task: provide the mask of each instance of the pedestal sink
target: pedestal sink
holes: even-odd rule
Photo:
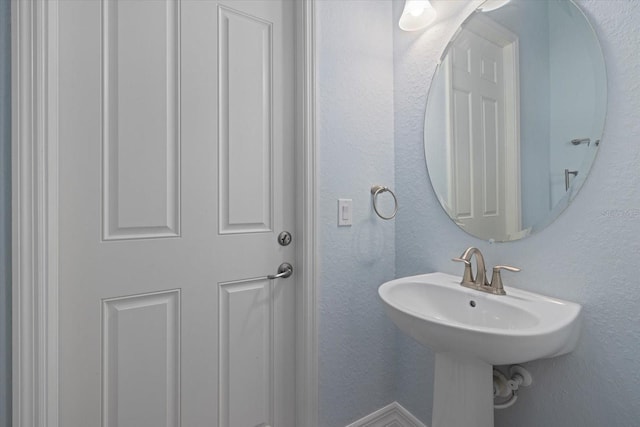
[[[436,354],[432,427],[493,427],[492,365],[514,364],[566,354],[574,349],[580,333],[581,305],[505,286],[507,295],[501,296],[481,292],[460,286],[461,277],[441,273],[432,273],[393,280],[380,286],[379,293],[389,317],[402,331],[433,350]]]

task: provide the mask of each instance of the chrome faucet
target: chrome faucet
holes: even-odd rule
[[[505,295],[506,293],[504,289],[500,271],[505,270],[515,272],[521,271],[517,268],[508,266],[497,266],[493,267],[493,274],[490,284],[487,280],[486,270],[484,258],[480,250],[474,247],[468,247],[459,258],[453,258],[452,261],[461,262],[465,264],[465,268],[462,280],[460,285],[473,289],[498,295]],[[474,279],[471,260],[474,255],[476,259],[476,274]]]
[[[480,250],[474,247],[470,247],[464,251],[460,258],[453,258],[453,261],[465,263],[465,271],[461,285],[470,287],[487,286],[488,284],[486,277],[486,271],[484,258]],[[476,256],[476,272],[475,280],[472,271],[471,260],[474,255]]]

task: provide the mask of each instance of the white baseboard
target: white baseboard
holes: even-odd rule
[[[357,421],[348,425],[347,427],[427,427],[397,402],[394,402]]]

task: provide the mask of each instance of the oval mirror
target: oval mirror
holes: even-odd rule
[[[588,174],[601,142],[606,110],[606,75],[602,52],[595,33],[581,10],[571,0],[488,0],[463,23],[445,49],[431,84],[425,116],[424,142],[427,166],[434,190],[444,210],[462,229],[481,239],[500,241],[518,240],[540,230],[553,221],[575,196]]]

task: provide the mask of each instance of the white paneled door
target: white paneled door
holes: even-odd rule
[[[51,135],[59,140],[59,425],[66,427],[295,427],[295,323],[295,277],[268,280],[282,262],[294,262],[294,243],[281,247],[276,236],[283,230],[294,231],[294,121],[294,2],[288,0],[228,1],[200,0],[60,0],[51,4],[57,15],[57,39],[48,40],[57,54],[56,119]]]
[[[511,235],[520,230],[520,175],[518,113],[517,64],[516,37],[488,18],[479,17],[475,25],[483,28],[464,28],[457,37],[444,61],[448,80],[448,93],[450,153],[449,202],[455,213],[456,222],[476,235],[501,241],[509,240]],[[488,34],[487,38],[478,34]]]

